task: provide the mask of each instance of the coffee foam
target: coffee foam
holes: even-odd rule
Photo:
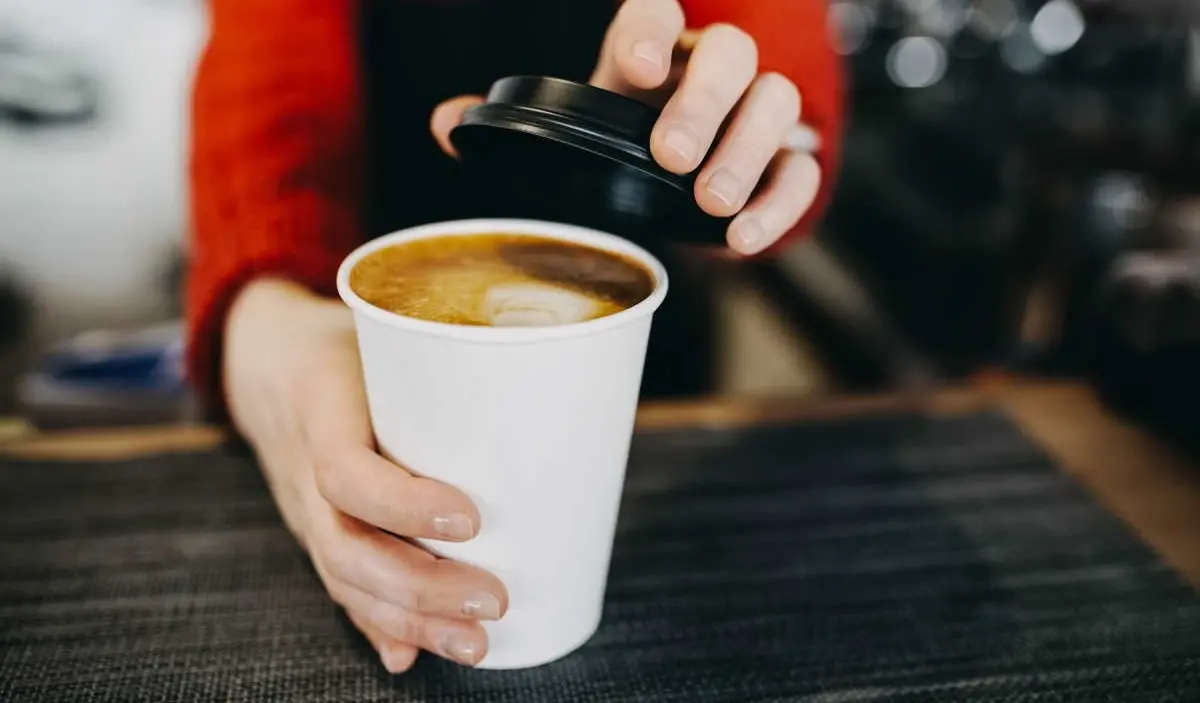
[[[652,293],[655,279],[643,266],[621,256],[580,245],[545,238],[510,234],[484,234],[440,237],[397,244],[369,254],[356,264],[349,277],[352,290],[371,305],[405,316],[452,324],[504,327],[552,326],[575,323],[614,314],[637,304]]]
[[[542,283],[508,283],[489,287],[485,294],[483,304],[485,316],[492,326],[551,326],[585,321],[596,317],[600,307],[599,301],[563,288]]]

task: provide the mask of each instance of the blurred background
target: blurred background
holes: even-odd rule
[[[1173,436],[1190,438],[1200,345],[1200,91],[1200,4],[1187,0],[831,0],[831,27],[849,67],[851,120],[836,200],[820,231],[772,264],[718,266],[713,273],[720,330],[720,364],[712,392],[792,395],[881,391],[965,380],[995,371],[1088,377],[1113,405]],[[0,0],[0,415],[22,415],[42,424],[194,414],[179,373],[179,289],[184,252],[187,107],[192,71],[206,34],[204,0]]]
[[[20,402],[87,406],[100,391],[81,387],[72,402],[72,386],[49,383],[53,376],[27,375],[41,367],[51,346],[85,332],[124,332],[164,322],[166,329],[152,333],[156,340],[170,339],[179,306],[179,271],[186,219],[186,118],[192,71],[206,35],[204,0],[0,0],[0,407],[11,410]],[[180,387],[163,374],[153,383],[141,379],[132,399],[153,388],[151,406],[181,401]],[[115,340],[102,333],[89,338],[100,346]]]

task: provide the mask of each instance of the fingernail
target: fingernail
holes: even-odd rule
[[[454,514],[447,516],[441,516],[433,518],[433,528],[438,535],[449,539],[462,540],[471,539],[474,535],[474,526],[470,517],[464,514]]]
[[[664,143],[667,148],[678,155],[689,164],[694,163],[699,148],[697,139],[688,128],[677,126],[669,128],[664,138]]]
[[[747,218],[732,225],[729,235],[730,243],[734,249],[744,254],[751,254],[756,253],[766,246],[766,234],[760,223],[755,218]]]
[[[464,601],[462,608],[462,612],[464,616],[485,620],[497,620],[500,616],[500,602],[492,593],[482,592]]]
[[[719,169],[707,180],[706,189],[728,207],[736,207],[740,205],[742,186],[740,179],[727,169]]]
[[[445,636],[441,641],[440,648],[443,654],[464,664],[475,665],[478,649],[474,639],[462,633],[454,632]]]
[[[657,69],[661,70],[665,64],[661,48],[655,42],[649,41],[641,41],[634,44],[632,48],[632,52],[633,56]]]

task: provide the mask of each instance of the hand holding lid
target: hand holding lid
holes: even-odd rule
[[[756,45],[749,35],[729,25],[713,25],[700,32],[685,30],[682,8],[673,0],[626,0],[607,32],[600,59],[588,86],[552,78],[516,75],[496,82],[486,99],[456,99],[434,114],[434,132],[445,149],[459,153],[465,165],[545,216],[603,228],[645,243],[657,240],[715,243],[726,241],[739,253],[752,254],[765,249],[794,227],[814,200],[822,174],[812,155],[786,149],[786,139],[799,122],[800,96],[790,80],[774,73],[759,74]]]

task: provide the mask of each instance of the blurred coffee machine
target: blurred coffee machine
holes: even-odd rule
[[[1024,365],[1078,374],[1090,368],[1103,311],[1101,289],[1117,263],[1131,252],[1189,247],[1200,241],[1200,216],[1180,217],[1200,191],[1200,125],[1197,120],[1200,97],[1200,3],[1162,0],[833,0],[831,17],[851,73],[851,125],[847,135],[843,178],[819,242],[869,290],[882,315],[944,375],[957,376],[991,364]]]

